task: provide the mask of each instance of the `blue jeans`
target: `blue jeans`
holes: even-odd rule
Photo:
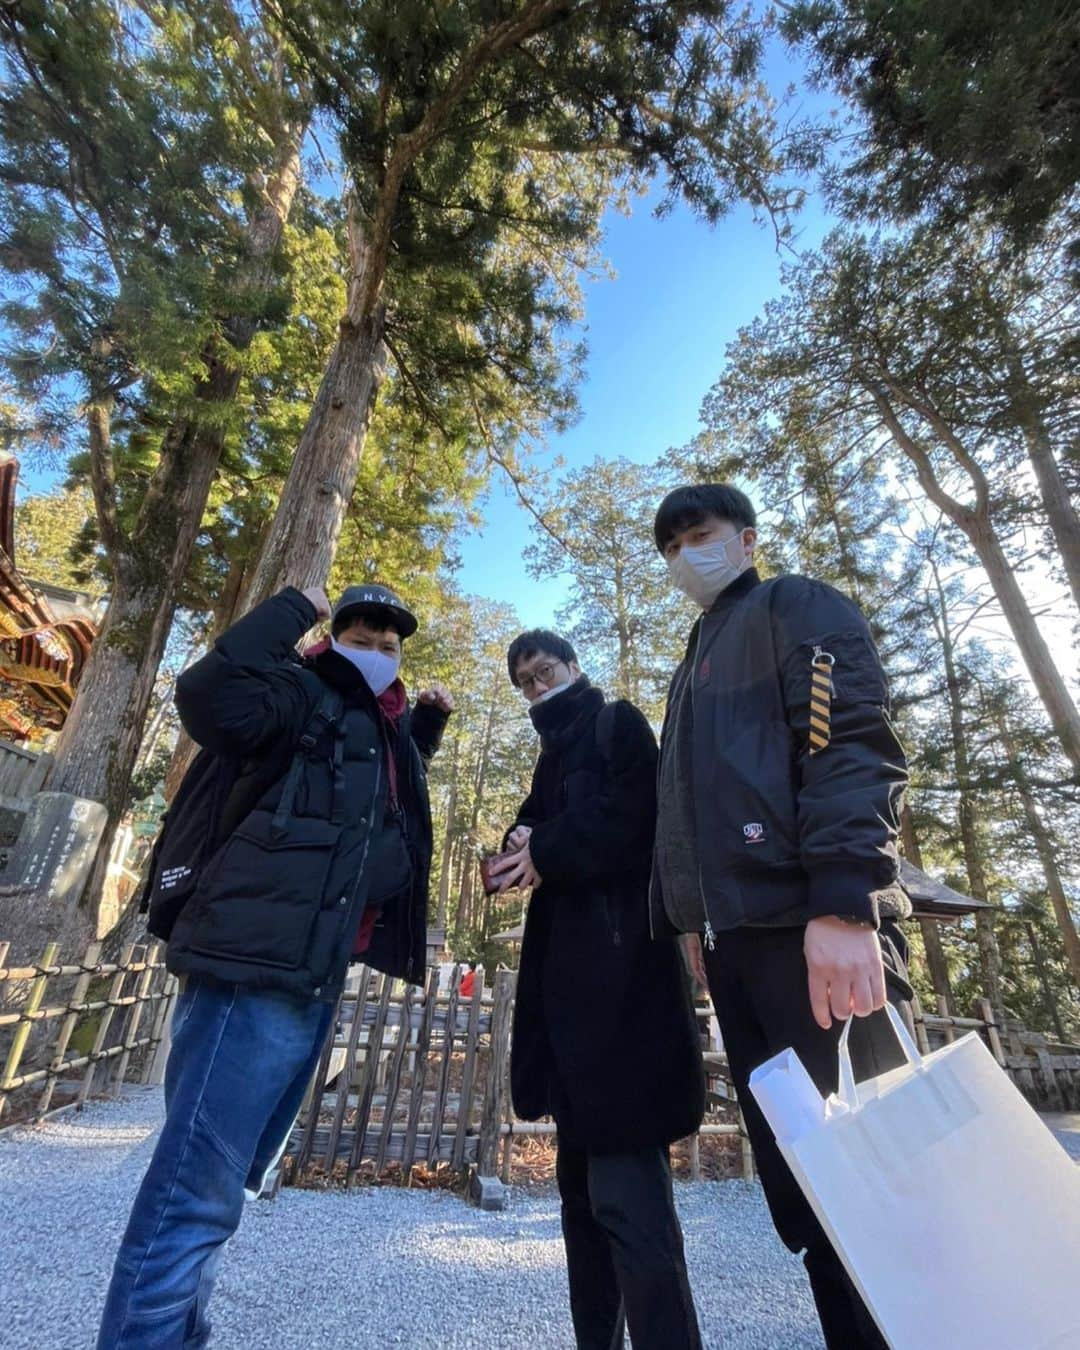
[[[284,994],[191,980],[177,999],[165,1085],[166,1119],[136,1199],[114,1268],[97,1343],[98,1350],[197,1350],[209,1340],[207,1305],[223,1247],[240,1222],[246,1187],[258,1189],[264,1171],[274,1160],[302,1102],[333,1015],[331,1004],[299,1001]]]

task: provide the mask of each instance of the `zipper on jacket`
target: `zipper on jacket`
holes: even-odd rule
[[[695,819],[695,844],[698,854],[698,872],[699,894],[705,919],[704,931],[706,945],[710,953],[715,948],[715,935],[710,921],[702,876],[700,840]],[[696,701],[696,680],[702,639],[704,628],[704,620],[698,630],[693,667],[691,671],[691,703],[695,732],[698,727]]]
[[[378,802],[379,789],[381,785],[381,756],[377,756],[375,768],[375,784],[372,796],[372,803],[369,813],[368,826],[360,861],[343,924],[348,922],[354,915],[356,895],[364,876],[374,824],[375,809]],[[351,954],[352,944],[351,940],[346,951],[342,979],[347,971]],[[335,969],[332,965],[331,972]]]

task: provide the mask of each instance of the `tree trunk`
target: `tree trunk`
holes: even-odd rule
[[[224,430],[219,408],[235,398],[241,377],[235,361],[222,360],[216,348],[203,353],[208,375],[196,388],[195,397],[209,412],[175,421],[165,435],[159,460],[129,539],[114,541],[112,589],[109,606],[59,741],[48,787],[100,801],[108,809],[108,822],[83,903],[97,911],[113,838],[123,813],[156,676],[172,622],[178,591],[188,567],[223,447]],[[289,127],[276,172],[248,229],[243,285],[247,292],[270,285],[275,252],[300,179],[300,148],[305,126]],[[232,349],[247,347],[256,331],[256,321],[245,317],[227,326]],[[96,484],[100,514],[103,502]]]
[[[1037,975],[1042,992],[1049,1019],[1060,1042],[1065,1043],[1066,1038],[1049,980],[1042,949],[1034,923],[1026,922],[1025,928],[1031,947]]]
[[[1050,434],[1040,407],[1040,396],[1033,387],[1012,330],[1009,314],[999,306],[995,317],[998,339],[1006,355],[1008,374],[1006,387],[1012,411],[1023,435],[1050,529],[1056,543],[1076,608],[1080,612],[1080,518],[1074,508],[1071,496],[1054,453]]]
[[[637,702],[637,691],[633,677],[633,664],[631,630],[631,617],[628,610],[623,563],[617,558],[614,565],[613,576],[615,610],[615,622],[618,651],[615,687],[616,697]],[[616,540],[616,549],[620,546]]]
[[[938,921],[928,917],[920,917],[918,921],[932,986],[936,994],[945,996],[952,1005],[953,993]],[[901,834],[904,856],[915,866],[922,870],[923,864],[910,806],[905,803],[901,816]]]
[[[459,790],[458,780],[460,759],[460,739],[455,737],[450,773],[450,783],[443,841],[437,909],[436,926],[446,929],[451,885],[451,867]]]
[[[967,533],[986,571],[1029,673],[1073,768],[1080,774],[1080,714],[1056,665],[1007,559],[989,522],[985,520]]]
[[[1052,907],[1061,935],[1068,963],[1076,986],[1080,990],[1080,940],[1059,868],[1054,840],[1039,811],[1024,766],[1019,757],[1013,736],[1004,715],[999,715],[998,726],[1023,806],[1028,830],[1040,859]]]
[[[1080,713],[1056,665],[995,532],[989,513],[991,494],[985,475],[940,417],[897,386],[891,384],[889,389],[930,422],[939,438],[950,449],[958,466],[966,471],[975,490],[976,507],[963,505],[942,486],[926,448],[905,429],[886,392],[872,379],[865,383],[893,439],[913,464],[920,483],[928,498],[967,536],[979,558],[1017,644],[1021,656],[1065,752],[1075,770],[1080,774]]]
[[[1022,414],[1021,418],[1030,461],[1036,476],[1048,522],[1056,543],[1076,608],[1080,612],[1080,517],[1073,508],[1069,491],[1053,452],[1048,433],[1041,419],[1029,414]]]
[[[372,292],[372,279],[366,274],[371,262],[355,206],[350,207],[349,227],[352,269],[346,313],[339,324],[339,335],[291,465],[272,524],[241,605],[243,613],[287,584],[304,588],[325,583],[331,567],[345,514],[355,487],[369,423],[386,367],[386,348],[383,340],[385,309],[381,301],[365,310],[365,296]]]
[[[214,613],[209,640],[209,646],[229,628],[236,618],[244,583],[249,571],[247,559],[239,558],[232,561]],[[171,801],[197,754],[199,747],[181,726],[166,775],[164,792],[167,801]]]
[[[942,645],[955,772],[960,788],[958,795],[958,821],[962,848],[971,896],[990,902],[983,855],[978,803],[969,786],[971,779],[971,761],[964,715],[962,691],[944,591],[936,565],[930,561],[938,596],[936,626]],[[975,915],[977,939],[985,991],[996,1014],[1005,1015],[1000,953],[994,931],[992,911],[981,909]]]

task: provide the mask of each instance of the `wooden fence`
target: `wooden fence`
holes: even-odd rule
[[[351,1186],[363,1168],[379,1174],[394,1164],[406,1175],[415,1164],[472,1167],[479,1175],[509,1178],[514,1140],[555,1133],[551,1121],[524,1123],[513,1118],[507,1085],[515,973],[498,971],[491,994],[484,993],[480,969],[470,1000],[459,995],[460,966],[453,969],[447,988],[440,987],[438,970],[430,970],[425,991],[407,987],[362,967],[350,980],[338,1008],[334,1035],[328,1041],[312,1088],[288,1147],[283,1179],[297,1184],[322,1184],[333,1178]],[[999,1028],[987,1000],[980,1001],[978,1017],[957,1017],[943,1004],[931,1015],[916,1004],[916,1035],[925,1052],[975,1030],[984,1038],[994,1056],[1033,1105],[1055,1109],[1080,1109],[1080,1048],[1047,1045],[1045,1039],[1009,1024]],[[703,1049],[710,1118],[690,1144],[691,1172],[698,1176],[700,1140],[718,1136],[738,1138],[741,1174],[753,1176],[749,1145],[721,1046],[713,1044]],[[711,1008],[704,1002],[698,1010],[703,1021],[711,1018]]]
[[[470,1000],[460,998],[458,966],[454,968],[449,989],[440,989],[438,968],[429,969],[425,990],[421,991],[362,967],[353,972],[338,1005],[334,1033],[327,1041],[314,1083],[322,1088],[311,1092],[292,1138],[285,1178],[296,1181],[340,1174],[349,1186],[366,1162],[380,1172],[392,1161],[407,1171],[415,1164],[491,1165],[506,1123],[508,1046],[513,1002],[513,972],[499,971],[491,998],[485,994],[480,970]]]
[[[25,809],[25,804],[42,786],[52,765],[52,756],[27,750],[0,738],[0,800],[14,809]]]
[[[314,1082],[287,1150],[283,1179],[293,1183],[320,1183],[333,1177],[350,1186],[365,1166],[378,1174],[394,1163],[407,1175],[413,1165],[471,1167],[479,1176],[509,1179],[514,1141],[556,1132],[552,1121],[522,1122],[513,1118],[508,1091],[509,1052],[516,976],[513,971],[497,971],[490,995],[483,990],[483,970],[478,970],[472,997],[462,1000],[459,990],[460,967],[453,967],[446,989],[440,986],[438,969],[430,970],[423,992],[362,968],[351,979],[338,1006],[334,1034],[327,1042]],[[722,1135],[740,1136],[742,1174],[753,1175],[749,1149],[721,1056],[705,1053],[713,1114],[729,1113],[734,1120],[707,1122],[691,1146],[691,1171],[698,1176],[700,1139]]]
[[[1041,1034],[1030,1032],[1014,1020],[998,1021],[988,1000],[984,998],[977,1001],[979,1017],[954,1016],[944,996],[938,996],[938,1014],[928,1014],[915,1002],[916,1035],[921,1049],[925,1052],[951,1042],[970,1031],[979,1032],[1000,1065],[1031,1104],[1038,1108],[1058,1111],[1080,1110],[1080,1046],[1054,1044]]]
[[[10,943],[0,942],[0,1122],[7,1123],[14,1119],[40,1120],[56,1110],[82,1106],[92,1094],[116,1093],[125,1080],[137,1075],[142,1083],[150,1082],[176,991],[176,981],[165,970],[159,946],[127,946],[116,963],[101,963],[101,943],[91,943],[78,963],[58,962],[58,943],[48,943],[37,965],[20,967],[6,965]]]

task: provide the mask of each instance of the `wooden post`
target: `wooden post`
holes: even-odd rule
[[[501,1125],[505,1114],[506,1086],[508,1071],[511,1023],[514,989],[514,971],[497,971],[495,979],[490,1045],[490,1057],[479,1139],[478,1172],[481,1177],[495,1177]]]
[[[403,1172],[408,1180],[415,1159],[417,1138],[426,1080],[434,1015],[438,997],[439,971],[434,967],[429,973],[425,999],[425,1005],[415,1052],[411,1099],[402,1157]]]
[[[134,950],[134,944],[128,944],[121,953],[117,969],[114,974],[107,1000],[93,1045],[88,1057],[89,1061],[77,1101],[79,1110],[84,1106],[90,1091],[102,1051],[121,993]]]
[[[955,1042],[955,1031],[952,1024],[952,1016],[948,1000],[945,995],[937,995],[937,1002],[939,1014],[945,1021],[943,1033],[947,1045]]]
[[[985,997],[980,997],[977,1002],[980,1014],[986,1025],[990,1048],[998,1064],[1003,1068],[1007,1064],[1003,1046],[990,1000]]]
[[[689,1157],[691,1174],[691,1179],[696,1182],[702,1180],[700,1149],[700,1134],[696,1132],[690,1137]]]
[[[460,965],[455,965],[451,974],[451,984],[447,1005],[447,1017],[443,1045],[443,1054],[434,1107],[428,1154],[429,1166],[437,1165],[440,1151],[455,1039],[457,1011],[460,993]]]
[[[87,993],[100,959],[102,943],[93,941],[88,946],[83,959],[81,972],[76,980],[66,1014],[61,1024],[52,1059],[48,1068],[45,1086],[36,1111],[36,1117],[39,1121],[48,1111],[63,1064],[68,1045],[86,1000]]]
[[[384,1112],[375,1162],[376,1174],[380,1173],[385,1166],[393,1128],[393,1119],[400,1088],[404,1061],[410,1037],[413,1000],[412,986],[406,983],[402,998],[397,1040],[392,1055],[387,1079]]]
[[[347,1042],[345,1064],[339,1079],[336,1102],[323,1159],[323,1166],[327,1176],[331,1175],[335,1163],[353,1078],[355,1073],[357,1054],[372,974],[371,968],[365,964],[360,970],[352,1019]],[[344,1006],[344,995],[338,1009]]]
[[[358,1086],[358,1102],[355,1127],[356,1132],[352,1142],[346,1175],[346,1187],[351,1188],[363,1155],[367,1129],[375,1088],[376,1076],[394,980],[384,974],[376,1019],[370,1035],[361,1082]]]
[[[484,983],[484,972],[482,967],[478,967],[475,973],[475,982],[470,1006],[466,1042],[466,1052],[459,1104],[457,1128],[452,1155],[452,1166],[457,1170],[464,1166],[466,1140],[472,1112],[473,1089],[478,1052],[480,1010]]]
[[[309,1164],[317,1130],[322,1100],[326,1087],[326,1080],[336,1040],[336,1026],[344,991],[342,990],[330,1021],[311,1084],[306,1094],[308,1101],[308,1113],[303,1136],[296,1160],[296,1171],[301,1174]]]
[[[126,1034],[123,1047],[113,1084],[113,1095],[118,1097],[122,1088],[133,1051],[137,1041],[138,1030],[149,993],[149,989],[154,973],[154,967],[160,947],[156,942],[144,954],[145,969],[140,973],[136,986],[135,999],[128,1019]]]
[[[49,977],[49,970],[53,965],[58,949],[56,941],[46,945],[38,968],[39,972],[32,981],[27,1000],[22,1012],[22,1019],[16,1029],[0,1081],[0,1116],[7,1102],[7,1090],[15,1078],[31,1031],[33,1014],[37,1012],[43,998]]]
[[[917,994],[913,994],[912,1001],[912,1010],[917,1044],[921,1054],[929,1054],[931,1049],[925,1023],[924,1013]]]
[[[164,1082],[165,1069],[171,1040],[170,1033],[172,1015],[177,995],[178,985],[175,977],[165,971],[162,984],[161,995],[151,1033],[150,1052],[147,1056],[141,1081],[144,1086],[161,1086]]]

